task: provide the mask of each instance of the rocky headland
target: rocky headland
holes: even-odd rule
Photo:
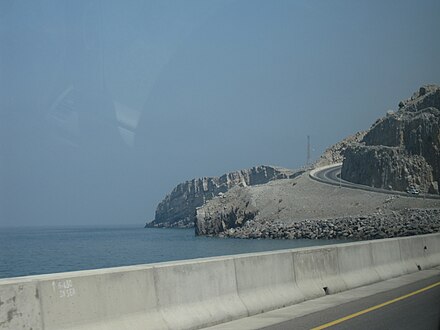
[[[439,153],[440,147],[439,112],[440,86],[427,85],[422,87],[410,99],[399,102],[399,109],[376,121],[369,130],[357,133],[328,148],[313,166],[298,172],[270,166],[262,166],[247,170],[226,174],[220,177],[195,179],[178,185],[157,207],[155,220],[146,226],[160,227],[187,227],[195,225],[196,235],[238,238],[321,239],[369,239],[423,234],[440,231],[440,199],[422,198],[425,193],[438,194],[440,163]],[[330,185],[314,181],[308,175],[311,168],[343,162],[342,176],[345,180],[373,187],[389,189],[390,194]],[[409,187],[420,190],[421,195],[394,195],[393,190],[405,191]]]
[[[194,226],[194,217],[196,213],[196,209],[215,197],[223,194],[235,186],[245,187],[267,183],[274,180],[294,178],[303,172],[272,166],[258,166],[253,168],[227,173],[219,177],[206,177],[193,179],[179,184],[161,201],[157,207],[155,214],[155,219],[151,222],[146,224],[146,227],[174,227],[185,228]]]

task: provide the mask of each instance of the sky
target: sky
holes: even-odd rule
[[[183,1],[115,0],[0,0],[0,226],[143,224],[154,219],[155,206],[177,183],[197,177],[213,176],[262,164],[298,168],[305,164],[307,156],[307,135],[311,136],[312,158],[316,159],[330,145],[355,132],[369,128],[374,121],[426,83],[440,83],[440,19],[440,2],[436,0],[391,1],[313,0],[189,0]]]

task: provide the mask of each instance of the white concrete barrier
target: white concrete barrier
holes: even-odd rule
[[[367,240],[363,242],[345,244],[339,244],[337,248],[339,269],[340,275],[346,284],[348,289],[368,284],[379,281],[380,277],[374,266],[371,246]]]
[[[138,269],[134,267],[126,267],[106,270],[78,272],[51,275],[39,281],[42,308],[41,315],[44,322],[44,329],[52,330],[65,329],[107,329],[111,330],[124,329],[141,329],[147,325],[155,329],[168,329],[157,308],[157,299],[152,267],[145,266]]]
[[[192,329],[200,325],[208,326],[247,316],[247,310],[237,294],[237,285],[235,273],[234,262],[233,258],[213,258],[182,262],[176,262],[154,266],[154,272],[158,303],[162,315],[169,329]]]
[[[307,299],[311,299],[333,293],[343,291],[347,289],[347,285],[340,276],[337,253],[337,248],[334,246],[326,246],[328,247],[296,249],[292,252],[293,256],[294,268],[296,283],[301,291]]]
[[[440,234],[340,244],[329,246],[289,250],[145,265],[24,277],[0,280],[0,329],[66,330],[175,329],[196,329],[293,304],[297,302],[341,291],[423,269],[440,265]]]
[[[31,328],[36,330],[43,329],[43,325],[41,319],[40,293],[38,289],[38,283],[27,279],[17,280],[12,279],[10,280],[0,280],[0,329],[29,329]]]
[[[406,273],[405,268],[402,264],[401,260],[399,244],[399,239],[390,239],[386,240],[378,240],[370,241],[370,245],[372,257],[372,261],[375,269],[381,280],[384,280],[402,275]]]
[[[401,255],[401,259],[404,267],[405,273],[409,273],[417,271],[422,269],[426,269],[429,263],[429,259],[426,255],[428,252],[424,250],[425,244],[425,238],[422,236],[414,236],[412,237],[399,239],[399,246]]]
[[[425,235],[424,238],[424,253],[427,260],[426,268],[431,268],[440,265],[440,240],[438,236],[434,235]]]
[[[304,296],[298,288],[295,282],[292,255],[290,251],[278,251],[278,252],[239,256],[234,258],[238,293],[250,315],[261,313],[266,311],[284,307],[304,300]]]

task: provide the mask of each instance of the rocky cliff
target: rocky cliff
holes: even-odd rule
[[[366,185],[373,187],[400,191],[404,191],[411,186],[424,187],[431,188],[430,192],[434,193],[434,189],[432,171],[431,167],[422,156],[408,154],[399,147],[377,146],[368,146],[358,145],[348,148],[345,153],[346,157],[342,171],[342,176],[345,180]]]
[[[438,194],[438,183],[440,179],[440,87],[433,85],[422,86],[410,99],[399,102],[399,109],[395,112],[388,112],[386,116],[376,121],[360,142],[349,146],[344,153],[345,158],[342,169],[342,178],[349,181],[376,187],[403,191],[412,186],[418,187],[419,191]]]
[[[267,183],[274,180],[292,178],[299,174],[287,169],[273,166],[258,166],[252,168],[228,173],[218,177],[206,177],[194,179],[177,185],[158,205],[155,214],[155,218],[151,223],[147,223],[145,227],[193,227],[196,208],[202,206],[205,202],[225,193],[233,187],[238,186],[244,187]]]

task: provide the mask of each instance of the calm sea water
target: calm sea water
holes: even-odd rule
[[[249,240],[196,237],[193,229],[146,229],[135,226],[108,226],[106,227],[75,227],[15,228],[0,228],[0,278],[101,268],[204,257],[284,249],[317,245],[332,244],[342,242],[334,240]]]

